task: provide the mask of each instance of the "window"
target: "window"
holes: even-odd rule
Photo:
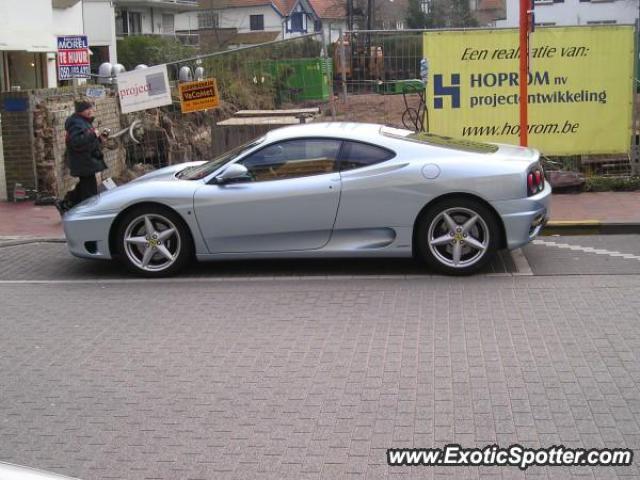
[[[291,23],[291,31],[294,32],[302,32],[303,30],[303,13],[301,12],[296,12],[291,15],[290,19]]]
[[[206,177],[214,172],[225,164],[232,161],[249,150],[255,147],[265,140],[263,136],[249,143],[237,147],[223,154],[212,160],[200,165],[186,168],[180,171],[176,176],[181,179],[192,180],[198,180]]]
[[[320,32],[322,29],[322,24],[321,20],[315,20],[314,23],[314,31],[316,32]]]
[[[166,34],[170,34],[175,33],[174,15],[170,14],[163,14],[162,17],[162,33]]]
[[[141,13],[139,12],[128,12],[129,22],[129,34],[141,34],[142,30]]]
[[[337,140],[319,139],[300,139],[282,142],[268,146],[240,161],[249,171],[252,181],[265,181],[286,179],[325,174],[336,171],[336,161],[341,142]]]
[[[207,11],[209,12],[198,13],[198,29],[212,29],[219,28],[219,16],[217,12]]]
[[[128,22],[128,17],[127,10],[123,9],[115,8],[115,17],[116,35],[119,36],[127,35],[129,31]]]
[[[264,30],[264,15],[250,15],[250,30],[254,31],[255,30]]]
[[[340,155],[340,170],[343,171],[364,167],[389,160],[395,156],[394,152],[375,146],[367,144],[355,142],[345,142],[344,146]]]

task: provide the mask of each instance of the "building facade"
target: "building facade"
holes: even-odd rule
[[[610,24],[633,24],[638,20],[639,0],[535,0],[535,24],[541,26],[564,26]],[[497,27],[519,27],[519,0],[507,0],[507,19],[495,22]]]
[[[91,65],[99,65],[101,61],[116,61],[115,28],[113,18],[113,9],[110,0],[30,0],[29,9],[24,9],[24,0],[0,0],[0,91],[19,90],[38,88],[53,88],[59,85],[56,68],[56,36],[61,35],[87,35],[91,52]]]
[[[116,62],[115,28],[112,3],[108,0],[30,0],[28,10],[22,0],[0,0],[0,91],[19,90],[39,88],[53,88],[58,86],[56,65],[57,35],[87,35],[91,52],[91,64],[96,66],[103,61]]]
[[[199,23],[201,39],[205,39],[205,48],[216,49],[255,44],[276,40],[291,38],[310,33],[323,32],[327,41],[336,41],[339,30],[346,28],[345,7],[335,0],[201,0],[200,5]]]
[[[174,37],[186,45],[198,45],[198,12],[199,4],[198,0],[114,0],[116,33],[117,38],[122,38],[133,35],[158,35]]]

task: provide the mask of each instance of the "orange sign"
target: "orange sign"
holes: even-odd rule
[[[187,113],[215,108],[219,105],[219,98],[216,79],[208,79],[206,80],[182,83],[179,85],[179,89],[182,113]]]

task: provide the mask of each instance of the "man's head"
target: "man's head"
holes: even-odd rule
[[[89,120],[93,120],[95,114],[95,110],[94,105],[90,102],[82,100],[75,102],[75,112],[79,115]]]

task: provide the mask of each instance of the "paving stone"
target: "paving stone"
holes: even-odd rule
[[[532,447],[561,443],[574,447],[640,447],[640,390],[631,375],[640,361],[640,276],[620,277],[511,277],[275,280],[220,282],[203,281],[64,284],[0,284],[0,325],[0,459],[93,480],[116,478],[276,478],[280,480],[306,478],[457,478],[640,478],[638,465],[625,468],[533,468],[523,472],[513,468],[474,468],[386,467],[387,447],[439,447],[454,441],[466,447],[518,443]]]

